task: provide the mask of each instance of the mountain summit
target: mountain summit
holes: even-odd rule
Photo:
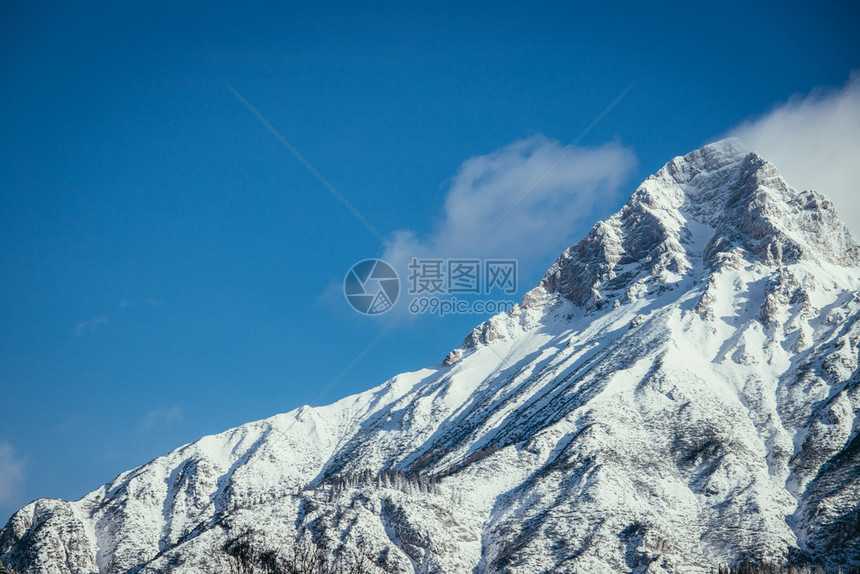
[[[824,195],[791,189],[771,163],[727,139],[673,160],[639,186],[624,207],[564,252],[520,305],[479,325],[444,363],[395,377],[378,387],[321,408],[306,407],[204,438],[124,474],[77,501],[36,500],[15,514],[0,534],[0,558],[5,566],[31,573],[199,572],[228,571],[240,547],[276,562],[286,546],[323,549],[340,570],[360,567],[369,572],[465,572],[706,573],[717,565],[741,562],[816,565],[828,572],[860,566],[860,349],[860,250]]]
[[[548,290],[558,292],[578,305],[598,305],[612,298],[626,302],[673,283],[682,275],[717,270],[723,261],[735,254],[766,265],[784,265],[806,260],[821,260],[845,266],[856,266],[860,257],[857,246],[837,217],[831,202],[823,195],[810,191],[797,194],[780,176],[775,167],[755,153],[744,153],[738,140],[724,140],[672,161],[639,187],[619,213],[596,225],[586,238],[564,252],[542,283]]]

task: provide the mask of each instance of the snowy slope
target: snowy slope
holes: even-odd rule
[[[359,547],[380,572],[707,572],[712,565],[742,560],[819,561],[829,568],[860,563],[860,469],[858,345],[860,341],[860,251],[824,195],[790,188],[770,163],[729,139],[675,159],[637,188],[624,208],[563,253],[539,285],[515,308],[478,326],[443,364],[398,376],[376,388],[323,407],[300,409],[203,439],[130,471],[78,501],[37,500],[16,513],[0,534],[0,559],[23,573],[217,572],[226,539],[250,530],[259,542],[277,549],[304,529],[331,551]]]

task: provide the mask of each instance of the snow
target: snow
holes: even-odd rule
[[[840,539],[841,553],[830,548],[860,501],[859,460],[849,446],[857,437],[860,396],[857,377],[860,340],[860,253],[824,196],[792,190],[769,163],[730,139],[675,159],[639,186],[623,209],[562,254],[541,283],[512,310],[478,325],[457,351],[458,361],[399,375],[377,387],[323,407],[305,407],[196,441],[125,474],[76,502],[35,501],[14,515],[0,537],[0,555],[5,563],[37,572],[206,571],[230,534],[250,528],[275,548],[294,538],[302,525],[333,547],[360,546],[382,570],[393,572],[708,572],[713,565],[739,559],[825,558],[830,565],[860,562],[860,535]],[[381,480],[381,471],[403,471],[393,484]]]

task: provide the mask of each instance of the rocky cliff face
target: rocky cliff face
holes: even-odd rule
[[[374,389],[321,408],[304,408],[205,438],[122,475],[78,501],[37,500],[16,513],[0,534],[0,558],[5,565],[32,573],[216,572],[225,542],[238,532],[251,532],[256,543],[276,549],[304,535],[346,564],[360,551],[379,572],[707,572],[713,565],[741,560],[818,563],[830,571],[860,563],[860,373],[860,252],[827,198],[814,192],[792,190],[768,162],[730,139],[673,160],[643,183],[622,209],[565,252],[519,306],[478,326],[444,363],[395,378]]]
[[[717,272],[722,261],[735,254],[756,263],[779,266],[806,261],[823,261],[841,266],[856,267],[860,259],[857,245],[839,220],[831,202],[824,196],[812,191],[798,193],[787,185],[773,165],[754,153],[745,154],[739,141],[727,140],[673,160],[639,187],[619,213],[596,225],[585,239],[565,251],[543,280],[542,285],[551,291],[558,292],[581,307],[600,306],[610,298],[626,302],[661,286],[676,284],[679,274]]]

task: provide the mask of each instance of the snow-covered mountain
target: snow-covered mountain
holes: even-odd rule
[[[439,365],[398,376],[373,389],[320,408],[307,407],[204,438],[124,474],[78,501],[36,500],[15,514],[0,534],[0,558],[5,566],[28,573],[227,572],[224,544],[240,533],[275,552],[304,535],[344,564],[360,554],[370,560],[370,571],[470,573],[523,572],[639,573],[708,572],[714,565],[739,561],[814,562],[835,573],[838,566],[860,566],[860,370],[860,250],[824,195],[791,189],[768,161],[729,139],[673,160],[639,187],[619,213],[595,225],[587,237],[564,252],[539,284],[512,310],[480,325]]]

